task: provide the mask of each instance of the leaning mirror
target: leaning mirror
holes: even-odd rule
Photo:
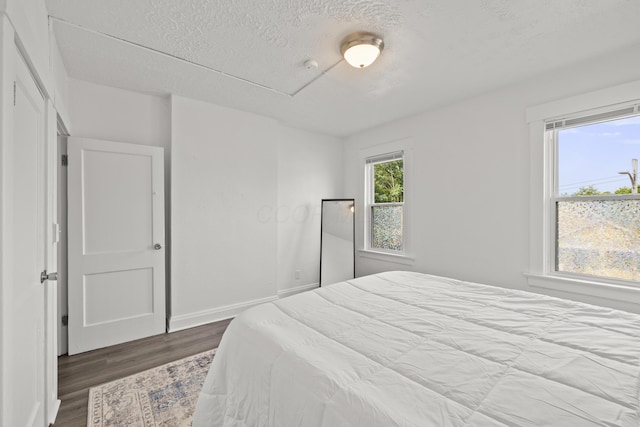
[[[320,286],[326,285],[354,278],[355,274],[355,240],[354,236],[355,224],[354,214],[355,210],[355,199],[322,199],[321,220],[321,242],[320,265]]]

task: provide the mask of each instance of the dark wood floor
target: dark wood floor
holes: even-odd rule
[[[217,347],[230,319],[169,334],[164,334],[72,356],[62,356],[58,357],[59,381],[58,395],[61,400],[61,406],[54,427],[85,427],[87,419],[88,392],[90,387],[117,379]]]

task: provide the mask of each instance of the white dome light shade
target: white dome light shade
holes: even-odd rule
[[[359,68],[363,68],[368,66],[374,62],[378,58],[380,51],[378,47],[373,45],[365,44],[360,44],[351,47],[346,50],[344,54],[344,57],[347,62],[354,67]]]
[[[379,56],[384,46],[382,39],[375,35],[370,33],[355,33],[346,37],[341,44],[341,52],[347,62],[355,68],[363,68],[372,64]]]

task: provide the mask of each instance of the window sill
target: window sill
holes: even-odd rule
[[[398,254],[376,251],[363,249],[359,249],[358,253],[360,257],[399,264],[408,265],[413,265],[415,260],[415,259],[404,254]]]
[[[558,275],[551,275],[524,273],[530,286],[537,288],[544,288],[563,292],[586,295],[615,301],[619,301],[636,304],[640,304],[640,287],[619,283],[608,283]]]

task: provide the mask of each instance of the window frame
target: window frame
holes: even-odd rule
[[[627,83],[533,106],[526,108],[526,118],[529,128],[529,245],[528,269],[523,272],[529,286],[560,296],[576,295],[574,298],[587,302],[609,306],[625,310],[638,311],[640,304],[640,288],[632,282],[591,276],[587,278],[577,277],[568,273],[559,273],[554,271],[555,258],[550,253],[550,245],[554,240],[550,227],[555,227],[555,222],[550,221],[551,197],[554,193],[554,182],[550,177],[549,168],[555,168],[554,157],[547,139],[546,126],[550,121],[597,114],[640,103],[640,79]]]
[[[398,256],[403,256],[406,252],[406,231],[405,222],[406,182],[407,177],[406,170],[406,160],[405,151],[401,149],[386,153],[372,156],[365,158],[365,223],[364,242],[365,250],[367,251]],[[373,212],[373,207],[381,207],[397,206],[401,206],[403,219],[402,226],[402,250],[396,250],[379,248],[372,246],[374,229]],[[375,184],[374,169],[375,165],[385,163],[392,162],[399,160],[403,160],[403,202],[375,203]]]
[[[583,201],[640,200],[640,194],[610,194],[583,196],[564,196],[559,193],[559,143],[558,132],[563,130],[631,117],[636,117],[640,115],[639,104],[635,104],[623,110],[632,109],[631,113],[614,114],[621,109],[615,108],[595,115],[583,114],[572,119],[580,124],[561,126],[554,125],[550,127],[549,122],[545,127],[545,144],[549,145],[549,150],[552,156],[551,165],[547,170],[553,175],[549,177],[552,187],[549,197],[548,209],[547,213],[550,237],[547,250],[550,258],[547,262],[550,269],[550,274],[566,277],[599,282],[610,282],[621,283],[640,288],[640,281],[635,281],[603,276],[598,276],[558,270],[558,255],[559,238],[557,232],[557,215],[559,202]],[[594,119],[589,120],[590,116]]]

